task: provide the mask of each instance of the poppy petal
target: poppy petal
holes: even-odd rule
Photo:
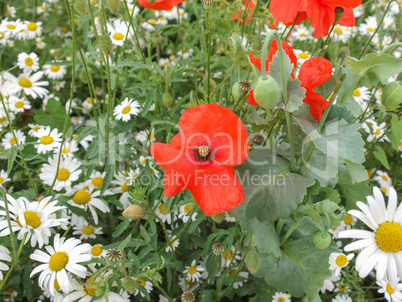
[[[205,176],[206,177],[194,177],[192,182],[188,186],[188,187],[204,214],[208,216],[223,213],[236,207],[244,201],[244,193],[242,185],[235,175],[235,171],[233,167],[225,167],[225,169]]]
[[[150,152],[153,157],[160,167],[166,171],[170,171],[172,169],[181,173],[186,174],[190,174],[194,173],[195,168],[191,161],[191,157],[185,152],[184,148],[180,149],[181,148],[176,148],[171,145],[157,142],[151,144],[150,148]]]
[[[275,19],[280,21],[284,23],[286,25],[291,25],[295,22],[294,21],[298,14],[300,5],[300,1],[288,0],[272,0],[270,4],[270,10]],[[302,21],[302,20],[299,16],[298,21],[298,22]]]
[[[259,106],[257,102],[255,101],[253,93],[253,90],[250,90],[249,95],[248,93],[246,100],[247,98],[247,103],[254,106]]]
[[[362,1],[363,0],[321,0],[321,2],[325,3],[328,5],[332,5],[336,7],[337,6],[347,8],[354,8],[360,5]]]
[[[355,16],[354,15],[353,8],[345,8],[344,12],[341,18],[337,23],[338,24],[342,26],[355,26],[356,24]]]
[[[317,93],[314,90],[307,88],[305,100],[304,98],[303,102],[306,103],[310,106],[310,112],[313,117],[318,121],[320,121],[323,114],[323,111],[328,107],[329,103],[327,100],[322,97]]]
[[[303,83],[303,87],[312,89],[325,82],[331,77],[332,73],[332,67],[331,63],[327,60],[323,58],[319,57],[313,57],[313,58],[306,60],[301,67],[299,73],[299,80]]]
[[[187,188],[187,184],[191,178],[193,176],[189,175],[186,175],[186,176],[175,171],[175,170],[171,169],[170,171],[166,171],[163,182],[164,194],[167,197],[172,197],[176,195]]]
[[[183,0],[158,0],[154,3],[153,4],[151,3],[147,0],[138,0],[138,4],[146,8],[152,9],[155,10],[164,10],[168,11],[172,9],[183,2]]]

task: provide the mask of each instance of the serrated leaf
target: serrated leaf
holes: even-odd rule
[[[382,147],[378,146],[377,148],[378,149],[374,151],[374,155],[376,159],[378,159],[385,168],[389,170],[390,168],[388,161],[387,156],[385,152]]]
[[[357,60],[356,58],[348,57],[348,62],[355,74],[362,75],[361,83],[369,89],[378,84],[379,82],[384,83],[389,78],[399,73],[402,68],[402,60],[390,55],[385,54],[377,55],[372,53],[367,55],[361,60]]]
[[[347,160],[345,160],[346,166],[350,174],[351,178],[353,184],[357,182],[361,182],[367,180],[368,178],[368,174],[366,169],[360,164],[354,163]]]
[[[288,102],[286,106],[286,110],[289,112],[293,112],[297,110],[303,104],[303,100],[305,97],[306,93],[306,89],[302,87],[302,83],[297,79],[290,79],[287,86],[288,96]]]
[[[382,104],[384,104],[387,110],[393,110],[395,109],[401,104],[402,100],[402,83],[398,81],[389,84],[383,88],[383,91],[381,100]]]
[[[342,195],[346,200],[346,210],[357,209],[356,204],[357,201],[365,201],[368,195],[372,194],[371,188],[369,185],[369,180],[363,182],[352,184],[351,178],[348,172],[344,172],[339,175],[338,180],[338,185],[342,193]]]
[[[234,33],[229,39],[230,44],[233,55],[233,62],[234,60],[233,66],[248,66],[249,64],[249,58],[247,54],[247,51],[243,45],[241,40],[238,34]]]

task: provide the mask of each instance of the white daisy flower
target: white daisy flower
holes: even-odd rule
[[[321,293],[325,293],[327,289],[330,293],[331,292],[333,291],[335,287],[334,282],[338,282],[339,281],[341,277],[339,276],[334,275],[334,271],[332,271],[332,276],[324,281],[324,285],[323,286],[320,290]]]
[[[31,136],[36,137],[36,134],[38,130],[44,127],[44,126],[36,124],[28,124],[28,125],[30,128],[29,132],[27,133]]]
[[[128,30],[128,24],[125,22],[119,19],[114,19],[113,24],[107,23],[107,28],[110,33],[110,35],[113,45],[119,46],[123,46],[126,39],[126,35]],[[130,39],[131,35],[132,34],[133,34],[131,27],[127,38]]]
[[[151,19],[145,22],[142,22],[140,25],[144,30],[149,31],[151,32],[156,30],[156,27],[155,26],[157,22],[155,19]]]
[[[165,204],[162,200],[158,206],[155,211],[155,214],[164,222],[162,223],[173,224],[171,223],[177,220],[176,212],[171,212],[171,209],[169,208],[166,209],[166,202]],[[158,201],[159,200],[154,201],[157,203]]]
[[[360,104],[363,109],[365,109],[364,104],[367,108],[367,104],[366,102],[370,100],[371,96],[371,93],[369,89],[365,87],[358,87],[360,88],[356,88],[353,92],[353,96],[356,101]]]
[[[60,287],[56,279],[53,286],[54,288],[53,292],[54,294],[53,296],[51,292],[50,293],[50,288],[53,285],[49,284],[49,287],[46,287],[42,288],[44,296],[50,299],[51,302],[63,302],[64,296],[63,294],[58,291],[60,291]],[[69,279],[71,280],[72,278],[70,273],[67,273]]]
[[[377,27],[377,23],[376,16],[370,16],[366,18],[364,22],[360,24],[358,28],[361,35],[365,35],[372,36],[375,31]]]
[[[81,219],[78,224],[76,224],[73,228],[73,235],[77,235],[80,240],[92,239],[96,239],[96,235],[101,235],[103,234],[102,229],[102,227],[95,227],[91,225],[85,220]]]
[[[6,171],[2,169],[1,171],[0,169],[0,187],[3,188],[4,188],[3,185],[4,183],[9,181],[11,180],[8,176],[7,172]]]
[[[188,18],[188,14],[189,13],[185,12],[184,8],[179,8],[179,13],[178,13],[180,20],[186,19]]]
[[[294,26],[294,30],[291,35],[294,40],[299,41],[311,40],[312,38],[312,34],[306,26],[302,24],[301,24]]]
[[[114,114],[116,118],[116,120],[121,120],[124,122],[126,122],[131,119],[131,115],[135,116],[139,114],[140,110],[139,108],[141,107],[137,100],[136,102],[132,99],[129,100],[127,96],[121,104],[116,106],[114,110]]]
[[[80,240],[72,238],[67,239],[64,237],[60,238],[60,234],[55,234],[53,246],[47,246],[45,247],[48,254],[38,249],[29,257],[33,260],[43,263],[33,269],[30,277],[40,272],[39,281],[39,286],[43,288],[54,284],[56,279],[62,291],[66,294],[73,290],[72,282],[67,275],[67,271],[82,278],[86,277],[87,268],[78,263],[89,261],[92,258],[90,254],[91,247],[88,243],[82,244]],[[54,296],[54,286],[50,286],[50,291]]]
[[[229,267],[232,263],[232,265],[236,265],[237,263],[237,261],[241,260],[240,252],[236,250],[234,246],[233,245],[228,253],[224,252],[221,254],[223,266]],[[233,258],[233,262],[232,260]]]
[[[333,302],[352,302],[352,299],[346,294],[340,295],[342,294],[338,294],[332,301]]]
[[[49,157],[48,160],[48,164],[44,164],[38,177],[46,184],[50,186],[52,185],[55,178],[56,180],[53,189],[59,191],[63,189],[70,190],[72,183],[78,179],[82,171],[80,168],[81,164],[78,160],[74,159],[66,158],[60,158],[59,170],[57,172],[58,156],[54,154],[53,158]]]
[[[89,97],[85,99],[82,104],[83,108],[83,113],[85,114],[89,112],[90,112],[93,107],[93,102],[92,98]]]
[[[16,114],[20,112],[24,112],[26,110],[31,109],[31,104],[25,97],[19,98],[15,96],[10,96],[8,99],[9,110],[15,113]]]
[[[344,251],[352,251],[362,249],[356,259],[356,269],[359,273],[360,278],[364,278],[375,268],[377,273],[376,280],[383,280],[386,276],[390,281],[391,285],[396,288],[398,281],[402,276],[402,204],[397,208],[397,192],[392,188],[389,193],[388,206],[386,209],[383,193],[375,186],[373,190],[374,197],[370,196],[367,197],[368,205],[360,201],[355,204],[362,210],[350,210],[349,213],[356,217],[368,226],[372,231],[350,229],[339,233],[339,238],[350,238],[361,239],[345,246]]]
[[[184,291],[188,290],[193,291],[199,287],[200,286],[200,282],[198,282],[195,280],[193,281],[190,279],[187,280],[187,279],[181,276],[179,276],[179,286],[182,291]],[[218,275],[215,276],[218,277]],[[205,277],[206,279],[206,276]]]
[[[139,158],[139,161],[145,168],[147,164],[147,162],[151,161],[152,163],[153,158],[150,156],[145,156],[141,155]]]
[[[246,282],[249,276],[249,273],[244,271],[242,271],[238,272],[239,268],[238,267],[234,267],[229,270],[229,276],[235,276],[237,273],[238,275],[236,279],[236,282],[233,283],[233,288],[238,289],[238,288],[243,286],[243,282]]]
[[[185,223],[191,218],[192,221],[196,221],[195,220],[198,214],[197,212],[193,212],[192,216],[190,218],[189,214],[193,209],[193,205],[191,204],[192,205],[187,204],[187,205],[180,206],[179,211],[179,213],[178,218],[183,220],[182,221]]]
[[[225,221],[230,222],[236,222],[236,219],[234,215],[231,215],[227,212],[225,212]]]
[[[102,185],[103,185],[104,177],[106,176],[106,172],[93,171],[90,176],[90,177],[86,183],[86,186],[91,187],[95,189],[101,189]]]
[[[9,250],[5,247],[1,245],[0,246],[0,260],[5,261],[11,262],[11,259]],[[3,272],[1,271],[7,271],[9,270],[9,266],[6,264],[2,262],[0,262],[0,280],[3,280]]]
[[[22,240],[25,234],[27,234],[25,242],[26,244],[31,238],[31,246],[34,247],[38,243],[39,248],[48,243],[51,235],[51,228],[57,226],[61,225],[62,221],[66,223],[67,219],[57,219],[52,214],[66,207],[63,206],[56,206],[58,200],[50,201],[52,197],[47,197],[38,202],[38,201],[29,202],[25,197],[20,197],[16,199],[7,194],[8,208],[10,213],[12,233],[18,232],[17,240]],[[0,221],[0,236],[10,236],[10,229],[7,220]],[[0,210],[0,216],[6,217],[6,210]],[[5,202],[0,200],[0,206],[5,208]]]
[[[86,151],[89,147],[89,143],[93,140],[94,136],[90,135],[87,136],[83,138],[83,139],[79,141],[79,143]],[[76,133],[74,136],[73,134],[73,139],[76,140],[77,140],[78,136]]]
[[[128,185],[133,185],[135,181],[141,173],[140,169],[138,168],[137,167],[134,171],[134,169],[130,169],[128,173],[127,180],[128,178]]]
[[[42,22],[36,22],[24,21],[22,28],[16,35],[17,39],[30,40],[34,39],[37,37],[41,36],[42,32]]]
[[[376,176],[372,178],[376,181],[380,184],[381,187],[389,187],[392,185],[392,181],[390,177],[387,172],[381,171],[382,170],[377,170]]]
[[[145,144],[146,143],[148,147],[152,142],[156,141],[155,140],[155,134],[153,130],[150,134],[149,131],[150,130],[142,130],[136,134],[135,139],[143,144]]]
[[[11,6],[7,5],[7,11],[9,15],[13,18],[17,17],[16,16],[16,8],[13,6]]]
[[[11,74],[7,72],[2,76],[9,81],[8,89],[10,94],[15,93],[22,91],[27,95],[28,95],[35,99],[38,97],[43,98],[48,94],[48,90],[41,86],[48,86],[50,82],[46,81],[38,81],[43,77],[43,72],[41,71],[35,73],[31,75],[30,73],[25,73],[21,74],[18,78]]]
[[[180,240],[181,239],[176,239],[176,235],[172,235],[171,233],[173,232],[170,230],[166,231],[168,232],[169,244],[166,248],[165,251],[166,253],[169,252],[175,251],[178,246],[179,246]]]
[[[28,55],[29,54],[23,52],[18,55],[18,62],[17,64],[19,68],[24,70],[24,73],[27,73],[31,71],[35,71],[39,69],[39,57],[33,52],[32,52]]]
[[[56,91],[60,91],[61,89],[65,88],[66,81],[62,81],[54,83],[54,88]]]
[[[400,283],[399,282],[395,288],[393,288],[386,278],[383,280],[377,280],[377,285],[381,287],[378,291],[379,293],[384,294],[385,299],[389,302],[395,302],[402,301],[402,284]]]
[[[26,139],[25,135],[24,134],[21,130],[14,130],[15,138],[14,137],[13,133],[11,132],[6,133],[4,138],[2,139],[2,143],[1,143],[4,148],[4,149],[8,149],[14,146],[24,144]]]
[[[187,275],[186,279],[194,282],[195,281],[199,282],[199,278],[201,277],[201,273],[206,270],[205,269],[203,266],[199,265],[197,267],[197,261],[194,259],[191,264],[190,266],[185,266],[185,270],[183,272],[184,274],[188,274]]]
[[[138,278],[134,278],[134,280],[138,282],[137,287],[133,295],[136,296],[139,294],[142,296],[140,297],[145,297],[145,295],[137,288],[140,286],[146,290],[150,294],[153,289],[153,285],[150,281]]]
[[[336,25],[333,30],[332,35],[335,40],[338,40],[344,43],[344,44],[348,43],[349,40],[352,32],[350,27]]]
[[[4,29],[4,31],[7,31],[10,37],[15,37],[18,32],[22,30],[23,30],[24,27],[22,22],[18,19],[13,21],[8,21],[7,17],[6,19],[3,20],[1,24]]]
[[[301,65],[306,61],[311,58],[311,55],[306,51],[295,49],[294,48],[294,53],[296,56],[298,64]]]
[[[67,72],[67,70],[66,66],[45,64],[47,65],[42,66],[46,76],[51,79],[62,79]],[[60,62],[58,61],[52,61],[55,62]]]
[[[35,134],[36,138],[40,138],[36,141],[40,144],[35,145],[35,147],[38,151],[38,153],[46,154],[48,151],[52,151],[56,148],[60,146],[62,138],[62,133],[58,133],[58,129],[56,128],[55,127],[52,131],[49,125],[45,128],[42,128],[38,130]]]
[[[349,214],[346,214],[345,218],[343,222],[343,225],[344,223],[346,229],[349,229],[356,224],[357,220],[357,218]]]
[[[77,144],[75,140],[66,140],[61,148],[61,156],[64,158],[68,157],[72,158],[74,157],[74,153],[78,151],[79,150]],[[59,154],[61,144],[52,151],[56,154]]]
[[[171,63],[169,59],[170,58],[160,58],[158,61],[158,65],[163,66],[167,66],[171,65]]]
[[[97,244],[92,247],[91,252],[93,258],[105,258],[106,256],[107,251],[103,249],[101,244]]]
[[[386,141],[390,141],[389,140],[385,134],[385,131],[387,126],[386,122],[382,122],[382,123],[378,125],[374,125],[373,123],[372,127],[371,131],[372,131],[367,138],[367,141],[370,142],[376,139],[380,142]]]
[[[339,275],[342,268],[347,266],[347,265],[352,258],[353,260],[354,254],[352,253],[348,255],[347,256],[342,253],[331,253],[329,258],[329,262],[330,266],[329,269],[333,271],[334,271],[334,275],[338,276]]]
[[[72,125],[77,126],[77,125],[81,125],[85,122],[85,118],[80,116],[74,116],[70,118]]]
[[[280,292],[276,292],[273,296],[272,302],[290,302],[291,300],[288,294]]]

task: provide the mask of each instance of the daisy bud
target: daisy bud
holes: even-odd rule
[[[254,249],[248,253],[245,259],[245,263],[247,268],[251,274],[255,274],[258,270],[260,266],[261,260],[261,259],[258,253]]]
[[[195,300],[195,296],[193,292],[189,290],[184,292],[183,293],[181,297],[182,302],[194,302]]]
[[[131,194],[134,199],[138,201],[144,200],[147,195],[146,192],[147,188],[146,187],[142,187],[134,184],[134,189],[132,193]]]
[[[319,231],[315,233],[313,237],[313,242],[317,249],[325,249],[330,245],[331,241],[331,236],[326,232]]]
[[[402,35],[402,14],[400,13],[399,13],[396,18],[396,31],[401,37]]]
[[[113,46],[112,41],[109,35],[105,33],[103,34],[101,34],[99,38],[99,47],[102,52],[107,56],[110,56],[113,50]]]
[[[264,136],[260,133],[253,133],[252,136],[252,141],[255,143],[259,144],[264,141]]]
[[[106,254],[106,258],[113,262],[117,262],[118,261],[122,258],[123,254],[122,253],[119,249],[115,248],[112,248],[108,250]]]
[[[133,204],[128,207],[123,211],[122,215],[127,218],[131,220],[138,220],[144,217],[147,213],[147,211],[145,207],[141,205]]]
[[[223,244],[219,242],[215,242],[212,246],[212,250],[215,255],[217,255],[217,256],[222,254],[224,250],[224,248]]]
[[[74,7],[77,13],[81,15],[81,16],[85,16],[86,15],[87,5],[87,0],[75,0]]]
[[[163,95],[162,100],[163,103],[166,108],[171,108],[174,102],[173,98],[169,92],[165,92]]]
[[[137,286],[137,281],[130,277],[126,277],[123,279],[122,286],[128,293],[133,294],[134,294],[135,291]]]
[[[223,213],[219,214],[218,214],[210,216],[212,220],[216,222],[216,223],[220,223],[224,220],[225,216],[225,214]]]
[[[114,14],[117,14],[119,12],[120,6],[120,0],[106,0],[107,7],[108,7],[110,11]]]
[[[254,89],[254,98],[257,103],[262,107],[268,110],[273,109],[280,101],[280,89],[276,80],[272,77],[268,75],[264,75],[259,78],[256,83]]]
[[[342,17],[344,10],[342,7],[336,7],[335,10],[335,22],[338,22]]]

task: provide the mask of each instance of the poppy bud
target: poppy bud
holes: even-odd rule
[[[254,93],[253,91],[254,98],[258,105],[268,110],[273,109],[280,101],[280,89],[275,79],[268,75],[264,75],[259,78],[256,83],[254,87]]]
[[[224,220],[225,214],[223,213],[219,214],[218,214],[210,216],[214,222],[215,221],[216,223],[220,223]]]
[[[119,12],[120,6],[120,0],[106,0],[106,2],[107,6],[112,13],[117,14]]]
[[[82,16],[84,16],[86,15],[87,5],[87,0],[75,0],[74,5],[74,7],[77,13],[78,13]]]
[[[171,108],[174,102],[173,98],[169,92],[165,92],[162,97],[162,101],[165,107],[167,108]]]
[[[261,260],[261,259],[258,253],[254,249],[248,253],[245,259],[245,263],[247,268],[251,274],[255,274],[258,270],[260,266]]]
[[[402,14],[400,13],[399,13],[396,18],[396,30],[399,35],[402,36]]]
[[[335,23],[339,21],[342,17],[344,10],[342,7],[336,7],[335,10]]]
[[[137,287],[137,283],[133,278],[129,277],[126,277],[123,279],[122,286],[129,294],[134,294],[135,291]]]
[[[106,56],[110,56],[113,50],[113,46],[112,41],[109,35],[105,33],[103,34],[101,34],[99,38],[99,48]]]
[[[237,101],[239,99],[240,91],[239,82],[236,82],[232,87],[232,95],[235,101]]]
[[[147,213],[147,211],[145,207],[141,205],[133,204],[128,207],[123,211],[122,215],[127,218],[133,220],[138,220],[144,217]]]
[[[316,247],[318,249],[325,249],[330,245],[331,241],[331,236],[326,232],[319,231],[315,233],[313,237],[313,243]]]

